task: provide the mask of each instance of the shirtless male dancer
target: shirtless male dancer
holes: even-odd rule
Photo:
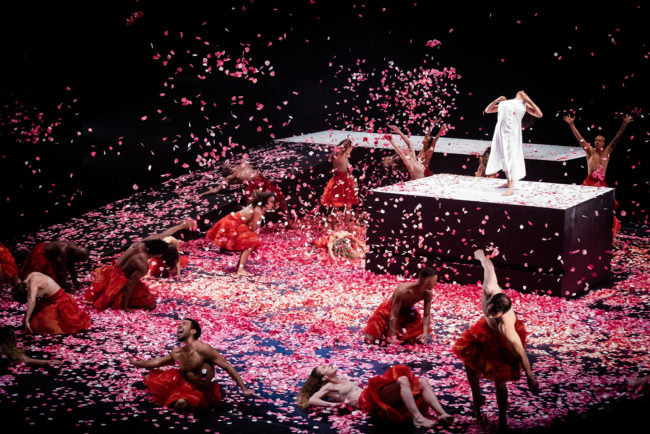
[[[87,260],[89,256],[89,252],[87,248],[81,247],[74,243],[66,240],[57,240],[55,241],[38,243],[32,250],[21,267],[21,276],[24,280],[30,273],[35,271],[40,272],[49,276],[65,289],[69,289],[67,282],[67,275],[70,274],[74,288],[79,290],[79,284],[75,266],[75,262]]]

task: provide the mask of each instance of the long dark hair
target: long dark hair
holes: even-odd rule
[[[149,240],[145,240],[143,241],[148,251],[153,255],[161,255],[163,259],[167,266],[171,268],[175,267],[179,259],[179,255],[178,251],[175,246],[162,240],[158,239],[153,239]]]
[[[300,390],[297,396],[296,401],[298,406],[302,409],[306,409],[309,405],[309,400],[313,394],[322,388],[327,381],[323,379],[323,375],[319,371],[319,367],[315,367],[311,372],[305,383]]]
[[[251,206],[255,207],[257,206],[261,207],[267,205],[269,199],[276,196],[275,193],[267,191],[256,190],[252,196]]]
[[[526,112],[523,117],[522,120],[521,124],[523,129],[526,129],[531,128],[534,124],[536,118],[528,113]]]
[[[24,354],[22,350],[17,347],[17,341],[16,336],[14,332],[11,328],[5,327],[0,327],[0,356],[7,358],[10,363],[17,363],[23,360]]]

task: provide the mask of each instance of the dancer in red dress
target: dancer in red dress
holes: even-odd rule
[[[220,401],[221,397],[214,375],[214,365],[224,370],[242,390],[245,396],[257,397],[253,391],[247,388],[238,373],[226,359],[210,345],[200,340],[201,330],[197,321],[186,317],[178,324],[177,337],[181,344],[165,356],[148,360],[135,360],[129,357],[129,362],[139,368],[152,369],[144,381],[152,394],[154,402],[159,405],[172,408],[178,411],[193,411],[197,409],[205,409],[213,406]],[[166,370],[154,369],[162,366],[171,365],[178,363],[178,368]]]
[[[275,205],[275,195],[271,192],[256,192],[252,203],[236,213],[232,213],[222,218],[207,232],[206,237],[220,247],[230,251],[241,251],[238,263],[236,274],[242,276],[251,276],[253,275],[245,270],[245,265],[251,253],[261,245],[261,241],[255,231],[259,228],[261,220],[266,211],[273,209]]]
[[[386,136],[396,151],[399,158],[405,165],[408,172],[412,180],[428,177],[433,175],[430,169],[430,160],[434,153],[437,142],[446,129],[444,125],[441,126],[436,136],[432,138],[431,133],[436,124],[440,123],[440,119],[435,119],[430,128],[426,131],[425,136],[422,142],[423,146],[422,150],[416,155],[410,140],[398,127],[391,125],[389,127],[392,133],[399,135],[409,148],[406,152],[400,149],[390,136]],[[393,159],[393,164],[398,161],[394,157],[388,157]],[[383,163],[386,165],[387,161]]]
[[[609,144],[605,146],[606,140],[604,136],[600,135],[596,136],[593,147],[582,137],[575,125],[575,118],[567,114],[563,119],[568,124],[579,143],[586,153],[588,174],[582,184],[586,186],[608,187],[605,180],[606,176],[606,172],[612,152],[615,150],[618,143],[622,137],[626,128],[633,120],[632,116],[626,114],[622,120],[622,124],[615,136]],[[614,238],[620,229],[621,225],[615,214],[613,220],[613,236]],[[615,200],[614,208],[618,208],[618,202]]]
[[[20,279],[18,275],[18,268],[14,258],[9,249],[5,247],[1,242],[0,244],[0,284],[6,281],[8,282],[12,282],[14,285],[19,283]]]
[[[426,343],[430,330],[430,314],[432,295],[431,291],[437,282],[437,272],[433,269],[428,267],[420,270],[418,281],[400,284],[396,289],[390,299],[380,305],[370,318],[364,330],[364,342],[370,344],[387,337],[391,344],[398,341],[408,343]],[[422,300],[424,305],[424,317],[422,318],[413,305]]]
[[[39,272],[31,272],[24,281],[14,287],[12,291],[13,298],[22,303],[27,303],[27,308],[23,322],[26,332],[38,334],[70,334],[89,329],[91,325],[91,318],[80,309],[73,297],[65,292],[53,279]]]
[[[101,266],[94,271],[93,282],[84,294],[84,298],[98,310],[103,310],[109,308],[131,311],[138,308],[147,309],[154,309],[156,305],[156,299],[149,289],[141,280],[149,270],[149,259],[156,259],[162,261],[171,269],[176,268],[179,257],[178,250],[174,244],[162,240],[183,229],[189,229],[197,224],[191,219],[187,219],[182,223],[174,226],[158,234],[152,235],[141,241],[133,243],[117,260],[114,264]]]
[[[479,378],[483,376],[495,382],[496,397],[499,410],[499,424],[502,429],[507,428],[507,419],[508,395],[506,382],[519,379],[522,366],[526,373],[529,389],[534,393],[539,393],[539,385],[533,373],[525,350],[526,340],[526,329],[513,310],[509,299],[499,286],[492,262],[487,258],[482,250],[476,250],[473,255],[482,263],[484,271],[482,302],[483,315],[479,321],[463,332],[452,348],[453,353],[463,362],[472,393],[474,413],[478,419],[482,420],[481,406],[486,402],[480,391]]]
[[[363,242],[358,239],[351,233],[347,231],[336,231],[332,233],[324,235],[315,240],[314,243],[317,247],[327,249],[329,256],[335,260],[339,257],[343,257],[351,260],[355,260],[363,258],[367,248]]]
[[[335,229],[337,217],[335,214],[339,208],[343,208],[344,220],[344,225],[351,231],[351,207],[359,203],[357,192],[357,184],[355,179],[349,172],[350,168],[349,159],[352,149],[352,144],[351,139],[347,138],[339,143],[337,150],[330,157],[334,171],[332,178],[329,181],[321,198],[322,205],[333,208],[329,218],[332,229]]]
[[[57,241],[37,243],[34,247],[25,260],[20,270],[20,274],[24,279],[32,272],[36,271],[47,275],[57,282],[62,288],[71,289],[67,283],[67,275],[70,274],[75,289],[79,289],[79,285],[76,273],[75,262],[88,260],[89,252],[87,248],[81,247],[72,242],[64,240],[57,240]]]
[[[303,410],[311,406],[336,407],[345,404],[363,411],[368,414],[397,422],[412,420],[416,427],[430,428],[437,422],[424,417],[430,407],[437,413],[437,420],[446,425],[453,421],[453,416],[449,415],[441,406],[427,379],[415,377],[408,367],[403,365],[395,365],[382,375],[371,378],[364,389],[348,379],[337,375],[337,369],[330,365],[323,365],[313,369],[310,375],[298,394],[297,403]]]

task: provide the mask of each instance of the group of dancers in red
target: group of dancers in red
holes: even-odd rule
[[[526,338],[525,327],[513,310],[510,300],[499,287],[492,263],[480,249],[474,255],[484,268],[481,320],[462,333],[452,348],[453,353],[463,362],[472,394],[475,415],[482,419],[481,408],[485,401],[479,386],[479,377],[494,380],[501,426],[506,424],[507,395],[506,382],[517,380],[523,367],[531,392],[540,390],[525,352]],[[88,330],[92,320],[66,291],[68,273],[74,287],[79,288],[74,263],[89,259],[88,250],[68,241],[58,240],[36,244],[19,270],[9,250],[0,243],[0,280],[13,282],[12,293],[16,300],[27,303],[23,324],[26,332],[41,334],[69,334]],[[332,406],[343,403],[395,421],[413,420],[416,426],[429,427],[435,423],[426,417],[427,408],[432,408],[441,422],[449,424],[454,418],[443,410],[427,379],[416,377],[406,366],[396,365],[380,376],[372,378],[364,390],[338,373],[334,366],[325,365],[314,368],[298,396],[298,406]],[[224,369],[247,396],[255,396],[229,362],[212,347],[199,339],[201,331],[197,320],[185,318],[178,325],[177,337],[183,344],[165,356],[149,360],[130,360],[135,366],[151,369],[145,381],[157,403],[183,411],[210,407],[220,400],[219,388],[214,381],[214,365]],[[92,283],[83,295],[84,300],[98,310],[111,309],[155,309],[156,299],[142,279],[148,272],[155,276],[178,274],[184,261],[179,252],[179,241],[172,235],[183,229],[196,230],[197,224],[190,218],[178,225],[134,243],[113,263],[101,266],[94,271]],[[261,244],[257,231],[266,212],[278,207],[292,227],[286,198],[274,182],[245,162],[223,168],[224,182],[199,196],[213,194],[232,184],[245,183],[247,203],[243,208],[220,219],[207,233],[206,237],[222,249],[240,252],[236,276],[251,276],[245,267],[249,257]],[[365,327],[363,339],[367,345],[379,342],[426,344],[430,330],[432,290],[437,283],[437,272],[430,267],[421,270],[417,281],[400,284],[390,298],[378,306]],[[343,222],[350,229],[352,207],[359,203],[356,181],[350,172],[351,140],[347,137],[330,157],[334,172],[321,198],[321,203],[335,210],[343,209]],[[383,161],[387,165],[403,164],[413,179],[431,175],[428,165],[444,126],[434,138],[428,129],[421,152],[416,154],[408,138],[394,125],[390,130],[399,135],[408,146],[405,152],[388,137],[398,154]],[[564,118],[585,150],[589,164],[589,175],[583,184],[605,186],[604,175],[609,157],[632,117],[624,117],[622,127],[610,145],[604,148],[604,138],[597,137],[595,149],[587,144],[577,131],[572,116]],[[328,249],[329,255],[358,259],[365,253],[365,245],[350,232],[337,230],[316,240],[316,245]],[[522,91],[514,101],[532,114],[541,116],[541,112]],[[487,169],[496,165],[483,155],[476,176],[492,176]],[[497,112],[505,98],[501,97],[489,105],[485,112]],[[43,364],[16,351],[12,360]],[[506,170],[508,191],[514,190],[514,180]],[[413,306],[423,300],[423,317]],[[177,363],[179,368],[166,370],[156,368]],[[334,227],[337,218],[333,212],[329,220]]]

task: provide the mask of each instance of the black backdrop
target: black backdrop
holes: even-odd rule
[[[152,1],[38,2],[27,0],[4,5],[1,21],[3,48],[0,131],[0,184],[4,224],[0,239],[69,217],[173,176],[205,167],[223,157],[279,137],[337,127],[329,121],[346,95],[339,93],[352,68],[368,71],[385,69],[389,59],[405,70],[421,66],[427,40],[440,39],[433,56],[440,67],[454,67],[461,77],[456,82],[459,93],[447,121],[456,128],[448,135],[489,140],[495,120],[480,113],[498,95],[510,96],[524,88],[546,114],[524,137],[531,142],[576,146],[576,142],[561,117],[565,110],[577,110],[577,124],[590,142],[599,130],[610,139],[619,127],[621,112],[638,112],[611,161],[607,182],[616,186],[623,220],[647,223],[648,177],[641,155],[649,140],[646,118],[649,50],[647,43],[648,6],[639,1],[609,3],[607,8],[572,3],[506,8],[483,2],[428,2],[232,1]],[[238,78],[218,72],[211,57],[212,73],[205,74],[201,56],[223,50],[235,59],[243,53],[252,65],[262,70]],[[360,107],[367,95],[358,95]]]

